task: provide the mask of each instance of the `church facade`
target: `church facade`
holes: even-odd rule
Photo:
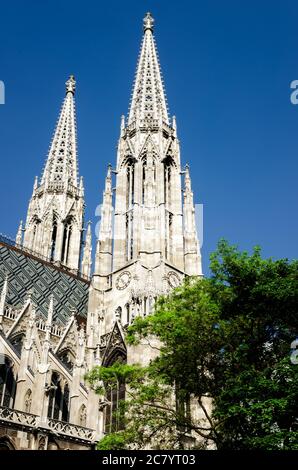
[[[158,296],[178,286],[186,276],[202,276],[200,249],[196,230],[194,205],[189,168],[181,166],[179,142],[175,117],[169,117],[154,35],[154,21],[149,12],[144,19],[143,36],[129,113],[121,121],[116,164],[108,167],[101,209],[100,233],[96,244],[94,266],[92,270],[91,225],[84,227],[84,187],[78,169],[75,106],[75,80],[72,75],[66,83],[66,92],[42,177],[35,180],[25,224],[20,223],[15,242],[5,238],[0,238],[0,371],[0,449],[91,449],[103,435],[115,429],[114,412],[119,399],[126,397],[123,385],[105,397],[98,397],[84,380],[85,373],[96,365],[108,366],[117,361],[145,364],[155,355],[148,345],[128,347],[125,342],[125,329],[136,317],[150,314]]]

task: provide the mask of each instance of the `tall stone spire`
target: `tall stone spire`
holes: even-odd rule
[[[202,271],[200,249],[198,241],[196,228],[195,217],[195,211],[193,198],[193,194],[191,186],[191,180],[189,171],[189,167],[190,166],[186,165],[185,172],[185,177],[184,181],[185,185],[184,190],[184,203],[183,207],[184,223],[184,248],[185,270],[186,274],[191,275],[201,275]]]
[[[64,100],[51,144],[41,182],[49,184],[54,183],[70,183],[77,187],[78,168],[77,167],[77,147],[76,126],[75,103],[74,95],[76,83],[73,75],[66,81],[66,95]]]
[[[133,91],[131,104],[129,113],[128,124],[136,121],[137,125],[141,123],[143,119],[152,119],[161,120],[168,124],[169,123],[168,116],[165,93],[163,85],[162,76],[158,59],[157,51],[153,34],[153,30],[154,20],[149,12],[147,13],[143,21],[144,34],[137,69]]]
[[[76,83],[72,74],[66,82],[66,93],[59,116],[43,173],[40,182],[36,176],[32,196],[29,204],[24,232],[24,247],[33,251],[45,258],[75,271],[79,270],[79,265],[83,225],[84,205],[84,190],[83,185],[78,176],[75,104],[74,96]]]
[[[115,175],[115,208],[113,224],[112,219],[113,207],[111,169],[108,173],[103,200],[99,242],[97,246],[94,276],[92,280],[88,310],[89,314],[88,325],[98,324],[98,311],[104,318],[102,323],[103,333],[110,332],[116,320],[123,325],[130,323],[135,316],[144,316],[151,312],[156,298],[170,289],[178,286],[186,275],[201,275],[199,248],[196,235],[193,200],[188,171],[185,177],[185,192],[182,198],[182,176],[176,119],[169,120],[165,95],[153,32],[154,21],[150,13],[146,13],[143,24],[144,32],[128,119],[121,118]]]
[[[5,304],[8,291],[8,278],[6,275],[4,282],[0,296],[0,332],[3,328],[3,324],[2,326],[4,313],[5,308]]]
[[[113,195],[112,188],[112,169],[110,165],[109,165],[107,174],[105,182],[105,189],[103,195],[103,203],[101,209],[101,220],[99,236],[97,244],[96,256],[95,263],[95,274],[99,274],[106,275],[110,274],[112,267],[112,222],[113,212],[112,199]]]
[[[22,245],[23,233],[23,222],[21,219],[19,226],[16,237],[16,245]]]

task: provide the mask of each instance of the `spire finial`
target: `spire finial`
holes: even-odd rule
[[[144,32],[148,29],[152,31],[153,31],[154,21],[154,20],[150,12],[147,12],[145,17],[143,21],[143,24]]]
[[[23,222],[21,219],[19,226],[16,237],[16,244],[18,245],[22,245],[23,231]]]
[[[69,79],[66,82],[66,93],[70,92],[74,95],[76,83],[74,75],[70,75]]]
[[[53,294],[51,294],[48,309],[48,315],[47,320],[46,322],[48,326],[50,326],[52,325],[54,310],[54,298]]]

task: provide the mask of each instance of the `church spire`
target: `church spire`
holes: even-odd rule
[[[4,312],[6,299],[8,291],[8,278],[6,275],[4,282],[1,293],[0,298],[0,332],[3,328],[3,325],[2,327]]]
[[[143,21],[143,26],[144,32],[140,55],[139,56],[135,81],[133,89],[132,99],[129,113],[128,124],[137,121],[148,119],[162,120],[167,124],[169,124],[166,99],[158,57],[157,50],[153,34],[153,30],[154,20],[149,12],[147,13]]]
[[[105,189],[103,195],[103,202],[101,210],[101,220],[99,236],[97,243],[96,255],[95,264],[95,274],[101,274],[106,275],[110,273],[112,268],[112,225],[113,211],[112,200],[113,196],[112,183],[112,168],[109,164],[107,174],[105,182]]]
[[[74,96],[76,83],[72,74],[66,82],[66,93],[51,144],[42,178],[41,184],[45,183],[48,184],[54,183],[63,184],[71,183],[72,185],[77,186],[78,169],[77,166],[77,150],[76,127],[75,104]]]
[[[195,217],[195,211],[193,198],[193,194],[191,186],[191,181],[188,163],[185,168],[184,189],[184,202],[183,206],[184,224],[184,248],[185,270],[186,274],[191,275],[202,275],[202,270],[200,249],[197,236]]]
[[[80,260],[84,210],[84,192],[83,183],[78,177],[77,150],[75,104],[74,98],[76,83],[73,75],[66,82],[66,93],[59,116],[41,180],[35,179],[32,196],[29,204],[24,232],[24,247],[31,250],[56,264],[78,271]]]
[[[16,245],[22,245],[23,233],[23,221],[21,220],[19,225],[16,237]]]
[[[91,221],[89,221],[88,224],[85,241],[85,245],[84,250],[82,264],[82,274],[87,277],[90,277],[91,273],[92,259],[91,255],[92,253],[92,244],[91,225]]]

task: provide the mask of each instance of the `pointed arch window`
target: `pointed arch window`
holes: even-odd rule
[[[130,305],[128,302],[125,307],[126,309],[126,323],[129,324],[130,322]]]
[[[171,203],[172,177],[173,161],[171,157],[168,156],[164,161],[164,201],[167,207]]]
[[[68,422],[69,418],[69,388],[68,384],[57,372],[53,372],[52,374],[50,387],[49,385],[48,390],[49,395],[48,414],[48,418]]]
[[[154,190],[154,186],[156,182],[156,162],[154,156],[151,160],[151,163],[149,169],[147,160],[146,156],[143,160],[142,171],[142,203],[143,205],[149,202],[151,204],[156,202],[156,195]]]
[[[122,309],[119,305],[119,308],[118,306],[115,312],[115,316],[117,320],[118,319],[120,322],[122,319]]]
[[[60,360],[71,373],[73,371],[74,363],[75,359],[73,353],[68,349],[63,349],[58,355],[58,357]]]
[[[15,448],[12,443],[11,440],[7,437],[2,437],[0,440],[0,451],[4,451],[15,450]]]
[[[118,380],[112,385],[106,385],[106,396],[108,404],[105,409],[105,432],[108,433],[119,431],[124,429],[124,417],[123,412],[121,408],[121,404],[125,399],[125,381]],[[112,365],[115,363],[121,363],[125,364],[127,361],[126,355],[122,351],[118,351],[113,355],[111,359],[106,362],[105,366],[107,367]]]
[[[172,248],[174,232],[173,231],[173,214],[171,210],[172,194],[174,189],[172,183],[174,164],[173,159],[168,155],[164,161],[164,200],[166,212],[165,215],[166,219],[165,234],[165,255],[166,259],[171,260],[173,253],[173,246]]]
[[[57,218],[55,214],[53,217],[52,231],[51,238],[50,256],[50,260],[53,261],[55,260],[56,245],[57,239]]]
[[[13,364],[10,358],[6,356],[0,356],[0,406],[8,407],[9,408],[13,408],[16,388],[16,380],[14,376],[13,369]]]
[[[69,218],[65,221],[64,226],[63,236],[62,249],[62,254],[61,259],[63,264],[67,265],[69,260],[72,234],[72,227],[73,223],[72,218]]]
[[[127,210],[131,209],[133,205],[134,201],[134,187],[135,167],[134,162],[132,158],[128,158],[130,159],[127,159],[126,168],[127,187],[126,196],[126,204]]]
[[[37,237],[40,221],[37,217],[36,215],[33,220],[32,226],[31,245],[31,249],[35,251],[39,251],[37,249]]]
[[[134,197],[135,175],[135,163],[132,158],[128,158],[126,164],[126,254],[127,260],[133,259],[133,213]]]
[[[20,333],[16,335],[10,340],[10,341],[16,351],[17,351],[20,355],[22,350],[24,338],[25,337],[24,333]]]

